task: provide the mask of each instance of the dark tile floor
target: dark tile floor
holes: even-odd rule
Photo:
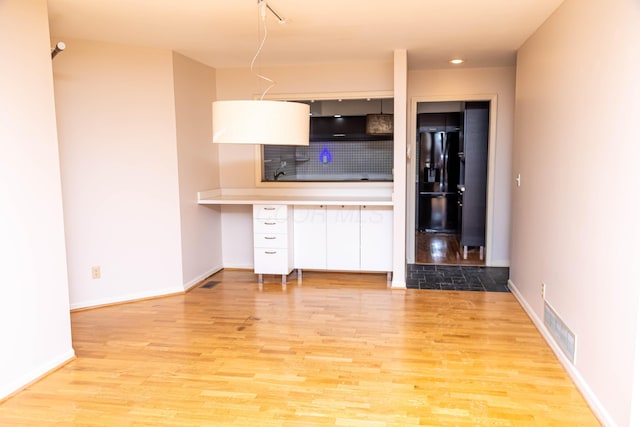
[[[406,282],[407,288],[414,289],[430,289],[453,290],[479,291],[496,292],[510,292],[507,283],[509,276],[509,268],[503,267],[465,266],[439,265],[407,264],[407,278]]]

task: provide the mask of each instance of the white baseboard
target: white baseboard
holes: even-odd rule
[[[252,272],[254,268],[253,264],[245,264],[237,263],[239,264],[233,263],[224,263],[224,267],[223,268],[233,269],[246,270],[252,270]]]
[[[72,348],[45,363],[33,369],[24,375],[8,384],[4,384],[0,385],[0,400],[9,397],[18,392],[47,375],[49,373],[64,365],[76,357],[74,351]]]
[[[492,260],[490,267],[509,267],[510,265],[509,260],[494,260],[496,259]]]
[[[616,427],[617,425],[608,412],[591,389],[573,363],[566,357],[545,326],[543,320],[541,320],[519,291],[517,287],[511,279],[508,280],[508,286],[512,293],[523,308],[554,353],[578,389],[581,393],[599,421],[605,426],[610,427]]]
[[[173,288],[158,289],[151,291],[121,295],[114,297],[92,300],[74,303],[69,306],[71,310],[81,309],[101,306],[128,302],[145,299],[166,296],[184,293],[184,288],[177,287]]]
[[[200,275],[195,278],[184,284],[184,288],[186,292],[187,291],[194,287],[203,280],[212,275],[222,270],[224,268],[220,265],[210,269],[206,272]]]
[[[392,280],[391,284],[391,288],[394,289],[406,289],[406,282],[401,280]]]
[[[93,300],[74,303],[69,306],[71,310],[81,309],[101,306],[128,302],[138,300],[165,296],[182,293],[190,289],[209,276],[223,269],[223,266],[216,266],[204,273],[188,282],[181,288],[168,288],[145,292],[124,295],[116,297]]]

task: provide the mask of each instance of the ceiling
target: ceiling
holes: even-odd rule
[[[280,24],[273,14],[267,13],[268,38],[258,60],[260,66],[300,65],[326,63],[392,61],[394,48],[408,49],[409,69],[444,68],[451,66],[446,62],[456,56],[466,60],[462,67],[480,67],[514,65],[516,51],[564,0],[268,0],[268,4],[286,21]],[[184,55],[216,68],[248,67],[261,40],[258,0],[48,0],[51,33],[54,41],[66,41],[68,49],[72,49],[72,39],[100,41],[174,50]]]

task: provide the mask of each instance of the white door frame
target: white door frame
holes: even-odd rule
[[[443,102],[490,101],[490,107],[487,176],[487,205],[485,230],[486,234],[486,243],[485,250],[486,258],[485,262],[486,266],[493,266],[493,220],[495,185],[495,165],[497,122],[497,94],[475,94],[473,95],[460,95],[423,97],[419,96],[411,98],[409,121],[409,136],[408,147],[410,167],[407,167],[407,194],[406,219],[407,227],[406,246],[407,263],[415,263],[415,229],[416,219],[415,215],[416,191],[415,174],[417,126],[418,103]]]

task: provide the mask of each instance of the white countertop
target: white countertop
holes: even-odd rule
[[[324,194],[320,195],[296,194],[287,195],[264,193],[256,192],[252,194],[225,194],[218,190],[211,190],[198,193],[198,204],[206,205],[269,204],[302,205],[358,205],[381,206],[393,206],[392,195],[378,195],[374,194],[358,195],[351,194],[333,195]]]
[[[296,173],[298,174],[280,176],[276,181],[281,182],[345,182],[343,181],[351,182],[370,181],[393,182],[393,174],[372,173],[350,174],[331,174],[331,176],[319,174],[304,174]]]

